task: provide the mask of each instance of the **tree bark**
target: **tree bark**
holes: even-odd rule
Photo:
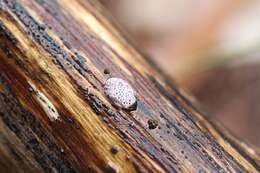
[[[0,172],[104,172],[196,172],[200,173],[211,172],[260,172],[259,156],[255,150],[218,128],[206,119],[202,113],[195,108],[189,98],[165,75],[153,65],[148,63],[143,56],[126,41],[112,25],[106,17],[107,15],[97,2],[90,0],[0,0],[0,132]],[[107,97],[104,92],[104,82],[111,77],[119,77],[130,83],[136,92],[137,102],[136,109],[131,111],[118,108]],[[149,128],[151,120],[155,123]]]

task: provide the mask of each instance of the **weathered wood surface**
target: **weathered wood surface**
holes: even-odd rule
[[[240,143],[237,139],[218,130],[186,99],[183,92],[168,80],[155,68],[146,62],[144,58],[120,36],[118,32],[105,17],[103,10],[95,1],[77,0],[0,0],[0,133],[0,172],[150,172],[196,172],[200,173],[211,172],[259,172],[260,168],[259,157],[253,149]],[[130,83],[136,91],[138,100],[137,109],[133,111],[121,110],[113,106],[104,94],[103,84],[110,76],[122,78]],[[148,124],[149,119],[159,122],[155,129],[149,129]],[[56,121],[50,117],[60,116]]]

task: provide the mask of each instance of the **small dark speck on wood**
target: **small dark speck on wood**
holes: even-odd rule
[[[119,147],[117,145],[113,145],[110,150],[112,154],[117,154],[119,150]]]
[[[104,74],[110,74],[110,73],[109,69],[104,69]]]
[[[158,125],[158,121],[153,119],[149,119],[148,122],[148,128],[151,129],[155,129]]]

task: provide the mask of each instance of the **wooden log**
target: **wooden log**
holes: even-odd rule
[[[196,172],[200,173],[211,172],[260,172],[259,155],[251,148],[244,145],[223,130],[218,130],[213,123],[209,122],[200,111],[196,109],[183,92],[155,67],[147,62],[143,56],[126,41],[112,25],[102,7],[96,1],[76,0],[0,0],[0,132],[0,168],[1,172],[94,172]],[[107,79],[112,77],[118,77],[130,83],[136,93],[137,103],[133,110],[122,109],[114,105],[104,92],[104,85]]]

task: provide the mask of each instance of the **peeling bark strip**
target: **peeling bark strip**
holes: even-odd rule
[[[227,141],[225,135],[218,132],[187,100],[179,90],[165,82],[165,78],[149,64],[126,42],[103,16],[102,8],[95,1],[75,0],[36,0],[0,0],[0,74],[0,130],[4,137],[0,137],[0,152],[9,151],[4,153],[5,158],[10,158],[8,162],[0,158],[0,165],[15,165],[19,159],[19,153],[29,153],[28,162],[23,161],[18,163],[22,166],[20,172],[84,172],[196,172],[200,173],[215,172],[259,172],[260,168],[258,157],[253,153],[237,149]],[[111,77],[123,79],[133,87],[137,100],[136,109],[132,110],[121,109],[115,106],[107,96],[104,90],[104,83]],[[2,142],[19,141],[19,147],[8,148]],[[120,97],[120,93],[114,93],[116,97]],[[32,169],[27,169],[29,165],[33,165]]]

